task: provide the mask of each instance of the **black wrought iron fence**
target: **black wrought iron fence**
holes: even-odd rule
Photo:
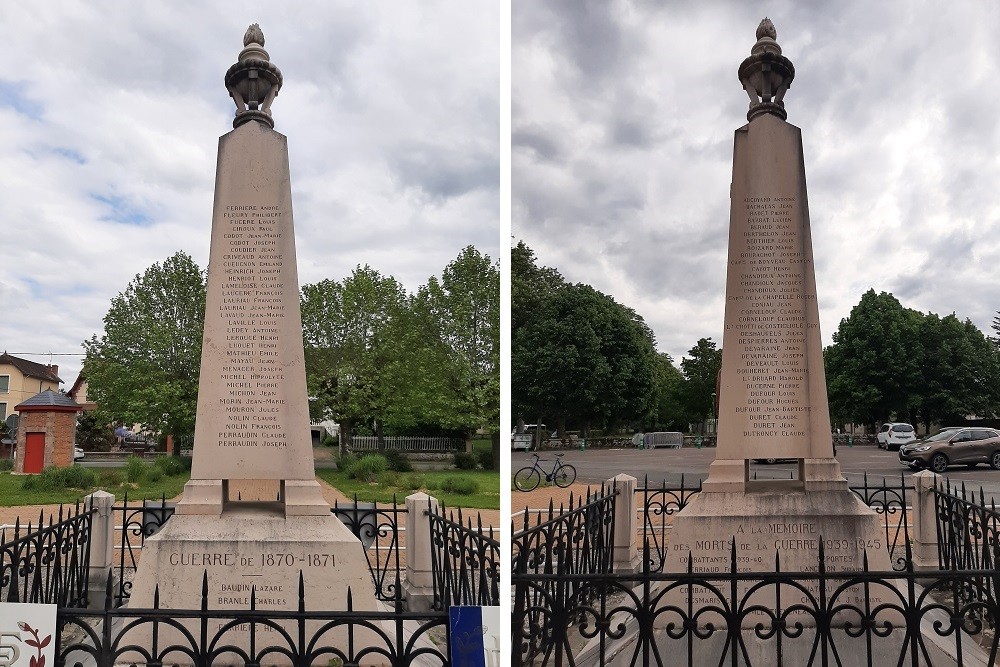
[[[639,548],[646,547],[650,558],[649,569],[654,572],[661,571],[666,559],[670,525],[674,515],[681,511],[701,489],[701,481],[699,477],[697,484],[686,485],[683,475],[679,486],[667,486],[665,481],[658,487],[649,485],[647,479],[636,491],[642,523],[642,532]],[[889,483],[883,478],[881,484],[870,482],[866,474],[861,485],[850,486],[850,490],[864,503],[876,512],[881,523],[893,568],[900,571],[907,567],[905,546],[909,540],[910,517],[908,513],[916,494],[914,485],[907,482],[901,474],[899,484]]]
[[[693,496],[701,491],[701,478],[699,477],[696,485],[686,485],[682,474],[679,488],[668,488],[664,479],[660,487],[649,487],[648,478],[644,480],[643,486],[636,489],[636,493],[639,497],[642,526],[643,543],[648,547],[643,553],[652,560],[647,565],[649,570],[655,572],[662,571],[666,559],[670,522],[675,514],[685,507]]]
[[[545,652],[546,637],[561,633],[575,618],[574,605],[586,605],[601,591],[587,583],[589,577],[612,572],[614,559],[615,502],[621,492],[616,488],[607,486],[595,491],[588,490],[585,498],[577,499],[571,496],[567,506],[556,507],[550,502],[547,512],[535,513],[526,510],[520,520],[521,526],[512,525],[512,568],[514,579],[514,605],[522,614],[513,617],[515,646],[524,645],[524,656],[528,662]],[[547,605],[552,599],[564,600],[566,604],[556,611]]]
[[[92,520],[95,511],[78,503],[71,507],[60,506],[58,514],[47,517],[41,512],[37,523],[22,525],[19,520],[10,528],[5,528],[0,536],[2,559],[2,570],[0,574],[3,601],[56,604],[65,607],[85,607],[87,603]]]
[[[769,667],[773,665],[887,665],[998,664],[998,637],[988,629],[1000,615],[996,598],[983,581],[998,574],[993,570],[916,572],[909,566],[903,571],[869,571],[866,565],[858,572],[829,572],[821,544],[816,572],[782,572],[776,558],[775,572],[737,573],[735,544],[727,573],[656,573],[647,567],[641,572],[562,573],[514,571],[512,578],[515,602],[512,614],[513,665],[596,665],[669,666],[714,664]],[[963,593],[972,587],[975,601]]]
[[[406,506],[397,506],[395,496],[392,504],[384,504],[359,502],[355,494],[353,503],[346,504],[336,503],[331,511],[362,543],[378,599],[385,601],[393,601],[398,593],[396,587],[399,573],[403,564],[400,554],[404,548],[401,538],[407,512]]]
[[[174,513],[174,504],[167,502],[165,497],[155,500],[146,499],[130,502],[127,492],[119,503],[112,506],[112,524],[118,532],[115,542],[116,553],[113,560],[116,564],[114,575],[115,586],[114,597],[115,606],[122,606],[127,602],[131,594],[133,576],[137,567],[143,544],[147,538],[155,534]]]
[[[881,485],[870,484],[866,473],[862,485],[849,487],[863,503],[875,511],[879,517],[884,531],[885,539],[893,569],[899,571],[905,570],[909,564],[909,558],[910,520],[909,513],[912,509],[911,503],[916,499],[916,487],[912,484],[908,484],[904,476],[900,475],[899,484],[889,484],[884,477]]]
[[[207,574],[203,575],[202,594],[191,609],[140,608],[118,607],[115,590],[109,582],[103,611],[60,608],[57,615],[62,631],[56,635],[56,664],[94,664],[105,667],[121,664],[257,664],[287,664],[304,667],[320,664],[341,665],[379,664],[394,667],[410,667],[415,664],[448,667],[452,664],[448,645],[448,611],[405,612],[401,595],[394,596],[392,607],[381,611],[356,610],[348,589],[345,610],[314,611],[315,599],[307,606],[305,586],[300,572],[296,610],[283,611],[256,609],[256,593],[252,591],[249,609],[211,609]],[[149,639],[148,643],[130,641],[138,632]],[[393,590],[399,591],[398,580]]]
[[[430,507],[426,510],[430,525],[431,564],[434,595],[432,608],[446,611],[450,605],[499,605],[499,583],[500,575],[499,542],[491,528],[484,531],[479,514],[474,527],[471,517],[463,519],[461,510],[447,513],[447,509]]]

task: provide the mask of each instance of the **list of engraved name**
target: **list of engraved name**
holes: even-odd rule
[[[748,438],[800,437],[807,434],[809,407],[804,399],[806,378],[805,345],[806,329],[812,325],[806,323],[806,305],[816,294],[805,294],[805,272],[812,270],[809,257],[804,253],[796,221],[800,215],[795,197],[769,196],[744,197],[746,224],[742,229],[741,250],[730,262],[740,288],[735,296],[730,289],[729,308],[736,316],[727,318],[727,329],[735,329],[740,362],[736,370],[738,380],[745,388],[746,403],[736,407],[736,412],[743,420],[742,436]]]
[[[221,376],[223,391],[220,403],[225,413],[225,421],[218,436],[219,445],[225,447],[263,446],[268,447],[287,447],[285,436],[278,416],[285,401],[278,390],[284,378],[279,352],[279,334],[285,314],[281,245],[282,234],[280,222],[282,213],[278,206],[235,203],[224,207],[222,214],[224,222],[220,313],[224,328],[225,354]]]

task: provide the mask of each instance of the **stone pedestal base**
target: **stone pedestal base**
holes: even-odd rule
[[[819,572],[819,545],[823,545],[826,572],[863,570],[865,553],[870,571],[892,571],[884,531],[875,512],[866,506],[841,482],[844,488],[837,490],[796,490],[784,489],[738,492],[701,492],[673,519],[665,570],[671,572],[687,572],[690,558],[694,573],[724,573],[730,571],[734,540],[737,571],[742,572],[774,572],[779,565],[782,572]],[[673,589],[667,602],[686,610],[690,598],[696,612],[701,607],[720,606],[720,597],[701,586],[690,590]],[[891,596],[873,592],[867,601],[859,586],[840,592],[843,603],[864,608],[866,604],[876,605]],[[780,606],[784,609],[801,602],[811,607],[807,592],[782,584]],[[766,586],[746,601],[773,609],[779,606],[777,586]],[[699,624],[720,623],[721,616],[708,612],[699,616]],[[752,613],[744,618],[743,627],[752,628],[760,619]],[[797,614],[795,619],[811,626],[811,619],[805,614]],[[677,621],[665,613],[658,620],[664,624]],[[808,592],[819,591],[816,584],[802,582]],[[835,581],[827,584],[828,597],[836,587]],[[730,595],[728,584],[720,587],[726,597]],[[749,585],[741,584],[739,596],[743,596]]]
[[[241,503],[238,507],[227,506],[223,517],[176,514],[160,532],[145,541],[129,604],[129,608],[153,608],[154,592],[158,587],[159,608],[200,609],[204,573],[208,578],[208,608],[249,610],[254,589],[256,609],[293,611],[298,608],[299,572],[303,575],[306,611],[346,611],[349,587],[354,611],[376,611],[379,607],[361,542],[328,511],[325,516],[298,516],[288,521],[275,503]],[[250,637],[246,624],[227,631],[217,644],[231,644],[247,651]],[[279,632],[258,626],[256,630],[256,650],[271,645],[280,646],[286,643]],[[123,642],[148,647],[152,645],[152,625],[146,624],[128,632]],[[159,650],[170,644],[186,644],[180,632],[162,625],[157,629]],[[342,627],[324,634],[320,645],[347,647],[347,632]],[[385,644],[369,631],[355,627],[354,646]],[[209,622],[209,642],[226,622],[220,619]],[[235,652],[221,657],[219,664],[244,663]],[[182,620],[194,637],[199,637],[199,622]],[[185,657],[177,652],[163,661],[185,663]],[[282,622],[292,637],[297,637],[295,622]],[[320,626],[319,622],[307,623],[307,636]]]
[[[196,515],[220,517],[229,506],[230,497],[228,480],[191,479],[185,484],[183,498],[177,503],[176,514]],[[324,499],[321,486],[314,478],[309,480],[280,480],[280,503],[285,517],[300,516],[330,516],[330,504]]]

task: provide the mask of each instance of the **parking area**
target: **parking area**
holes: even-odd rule
[[[577,483],[598,483],[618,473],[624,473],[656,485],[666,482],[668,486],[680,485],[682,475],[686,483],[696,484],[707,476],[708,469],[715,456],[715,448],[698,448],[641,450],[629,449],[566,451],[563,461],[577,468]],[[871,483],[883,484],[883,479],[898,483],[901,475],[906,478],[915,473],[899,463],[897,453],[872,446],[838,447],[837,456],[845,476],[852,485],[862,484],[866,472]],[[971,469],[963,467],[950,468],[945,475],[955,484],[965,483],[966,487],[977,492],[981,487],[988,500],[994,498],[1000,504],[1000,471],[995,471],[984,464]],[[794,464],[758,465],[751,467],[759,480],[789,478],[795,468]],[[512,473],[526,465],[531,465],[532,453],[512,452]],[[541,452],[543,467],[547,465],[544,461],[553,458],[554,452]],[[516,507],[518,492],[514,491],[514,503]]]

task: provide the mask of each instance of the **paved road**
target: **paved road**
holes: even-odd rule
[[[665,481],[668,486],[679,485],[683,474],[685,484],[696,484],[707,476],[708,468],[715,455],[715,448],[694,449],[687,448],[678,450],[664,449],[644,450],[628,449],[612,450],[566,451],[563,460],[577,468],[579,482],[598,483],[620,473],[630,474],[640,480],[646,477],[651,484],[659,485]],[[845,476],[852,486],[861,484],[867,472],[869,484],[881,485],[884,481],[898,485],[901,475],[906,479],[914,472],[899,463],[896,452],[889,452],[870,446],[838,448],[837,456]],[[988,500],[992,499],[1000,506],[1000,471],[994,471],[985,464],[974,468],[956,467],[949,469],[946,475],[953,484],[965,483],[967,488],[978,493],[981,487]],[[795,467],[793,463],[792,464],[752,465],[752,472],[759,479],[791,478]],[[532,455],[524,452],[512,452],[512,472],[531,463]],[[542,460],[552,460],[554,452],[542,452]]]

